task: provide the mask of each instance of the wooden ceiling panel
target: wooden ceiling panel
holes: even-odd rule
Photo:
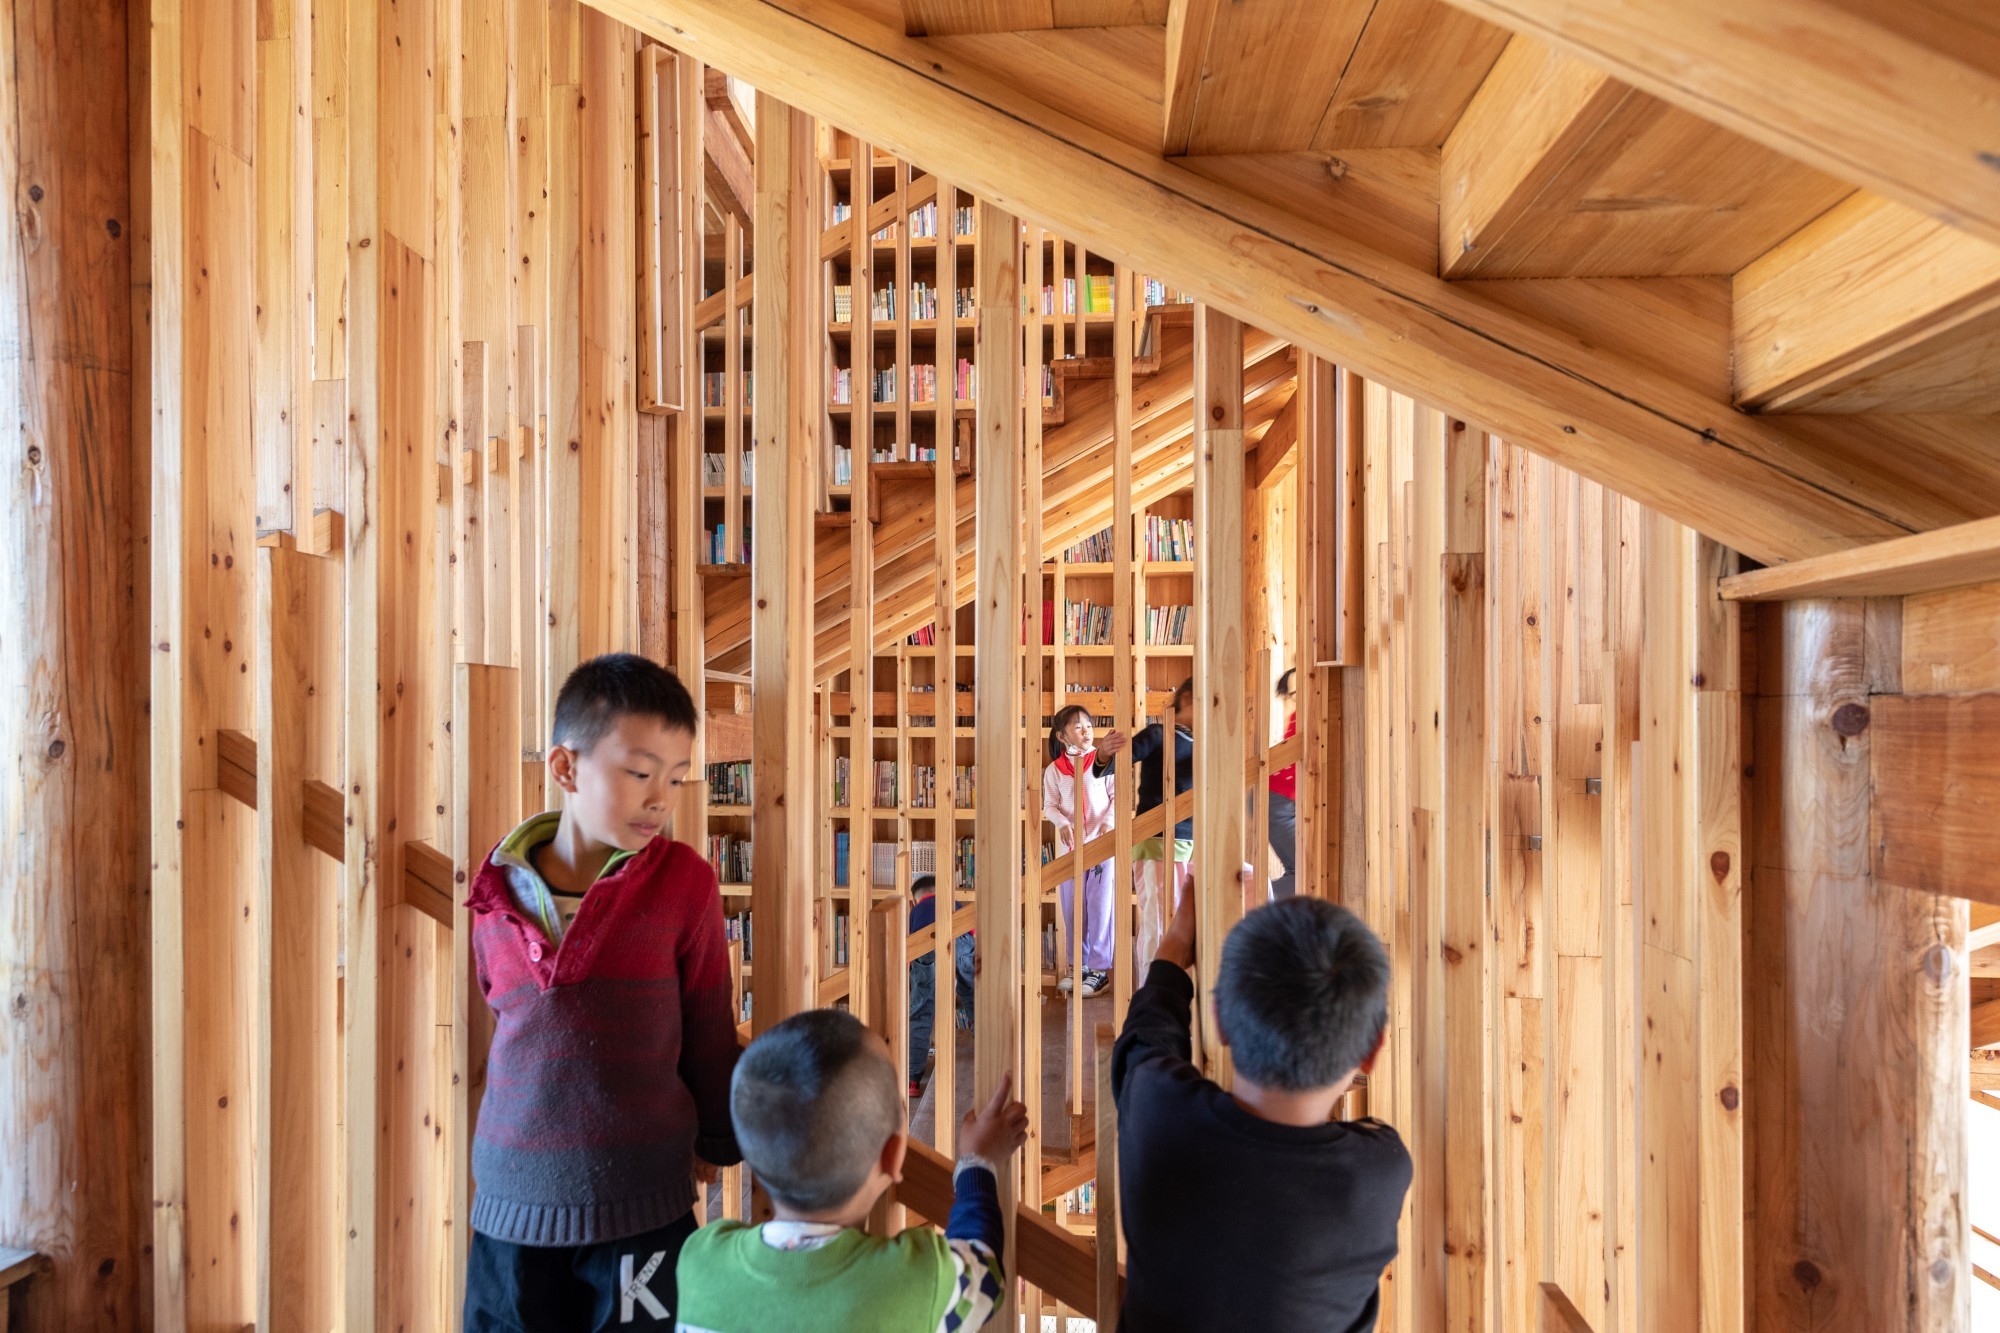
[[[1051,28],[1055,26],[1053,0],[901,0],[905,31],[912,36],[936,36],[969,33],[982,33]]]
[[[1994,170],[1996,108],[2000,105],[2000,22],[1990,0],[1637,0],[1587,4],[1570,0],[1451,0],[1454,4],[1495,22],[1562,46],[1631,84],[1797,159],[2000,244],[2000,171]]]
[[[1156,27],[1129,26],[1105,29],[976,34],[929,40],[925,45],[956,65],[1002,80],[1077,121],[1148,151],[1157,151],[1160,130],[1165,43],[1165,31]]]
[[[1852,192],[1848,185],[1614,80],[1596,67],[1527,37],[1514,37],[1445,143],[1441,185],[1443,271],[1446,277],[1630,277],[1731,274]]]
[[[1869,192],[1859,192],[1738,272],[1734,279],[1736,389],[1738,404],[1753,410],[1809,412],[2000,412],[2000,248]]]
[[[1322,117],[1311,147],[1324,150],[1370,147],[1440,147],[1508,42],[1509,32],[1437,0],[1377,0]]]
[[[1190,171],[1314,225],[1332,225],[1401,262],[1428,271],[1436,271],[1438,235],[1437,212],[1438,152],[1422,148],[1356,149],[1338,154],[1311,152],[1197,156],[1181,160]]]
[[[1229,4],[1191,0],[1170,18],[1168,41],[1176,59],[1171,71],[1164,145],[1167,155],[1292,151],[1310,148],[1374,6],[1372,0],[1230,0]]]
[[[903,29],[911,36],[940,36],[1072,28],[1100,28],[1133,25],[1161,26],[1167,20],[1168,0],[902,0]]]

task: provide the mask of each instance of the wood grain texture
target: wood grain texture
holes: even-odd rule
[[[150,634],[146,566],[149,385],[145,292],[150,257],[134,241],[150,232],[142,179],[152,146],[144,71],[149,43],[177,40],[129,21],[123,5],[61,2],[11,4],[0,27],[0,112],[6,123],[0,182],[12,204],[0,266],[0,389],[12,411],[0,450],[9,480],[0,552],[10,633],[0,645],[0,677],[14,706],[5,732],[0,824],[14,852],[0,896],[0,981],[12,1007],[0,1054],[0,1204],[8,1244],[46,1257],[37,1267],[16,1252],[6,1265],[15,1328],[30,1333],[151,1322],[155,1246],[177,1241],[184,1203],[174,1162],[155,1184],[149,1129],[172,1148],[173,1113],[164,1125],[149,1119],[147,1077],[152,1041],[176,1025],[148,1030],[148,893],[174,895],[179,838],[149,839],[149,815],[180,803],[175,756],[148,755],[147,676],[174,678],[184,652],[165,652]],[[176,331],[161,341],[162,465],[178,466],[182,371]],[[183,695],[155,694],[155,711],[179,718]],[[178,980],[178,959],[168,958],[154,978],[169,993]],[[181,307],[178,287],[162,305],[172,321]],[[179,136],[163,156],[177,162],[187,142]],[[170,1054],[159,1061],[168,1082],[179,1077]],[[162,1269],[181,1256],[160,1248]]]
[[[2000,247],[1877,195],[1858,191],[1736,272],[1733,282],[1737,402],[1751,410],[1837,412],[1991,412],[2000,406],[2000,384],[1993,373],[1995,340],[2000,337]]]
[[[2000,693],[1953,696],[1880,696],[1868,708],[1873,798],[1870,809],[1874,875],[1882,884],[1925,894],[1945,894],[2000,904],[2000,756],[1992,742],[1993,728],[2000,725]]]
[[[1019,717],[1021,694],[1021,404],[1020,257],[1017,219],[981,199],[977,211],[976,300],[978,314],[975,354],[981,377],[977,429],[976,508],[977,604],[975,612],[975,715],[989,722],[974,734],[974,759],[984,793],[1015,792],[1025,784],[1018,725],[994,725]],[[992,1097],[1003,1074],[1019,1070],[1020,986],[1016,951],[1020,949],[1021,891],[1022,821],[1005,801],[980,800],[974,826],[978,849],[974,890],[983,960],[977,975],[973,1102]],[[1017,1182],[1010,1170],[998,1182],[1007,1228],[1004,1271],[1015,1272]],[[1003,1318],[1012,1318],[1011,1298],[999,1307]]]
[[[1595,65],[1525,35],[1514,36],[1444,143],[1440,193],[1442,270],[1448,277],[1622,277],[1732,273],[1850,193],[1852,187],[1611,78]]]
[[[1823,0],[1621,0],[1609,5],[1578,6],[1563,0],[1450,0],[1457,7],[1587,59],[1625,82],[1816,168],[2000,244],[2000,174],[1991,170],[1993,108],[2000,89],[1989,29],[1932,6],[1905,6],[1883,0],[1831,4]],[[1982,59],[1965,60],[1967,50],[1982,52]]]

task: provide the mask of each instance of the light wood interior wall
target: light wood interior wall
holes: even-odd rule
[[[1380,932],[1393,960],[1392,1030],[1367,1088],[1367,1109],[1399,1127],[1416,1163],[1399,1254],[1384,1289],[1386,1329],[1540,1328],[1552,1286],[1595,1328],[1742,1328],[1741,717],[1737,622],[1712,592],[1726,553],[1687,529],[1505,442],[1371,383],[1361,390],[1366,625],[1363,661],[1347,669],[1364,700],[1363,750],[1347,767],[1364,796],[1366,839],[1361,876],[1343,878],[1341,896]]]
[[[483,1007],[471,992],[462,908],[469,868],[524,808],[541,808],[540,766],[552,693],[580,657],[632,647],[666,626],[666,419],[651,413],[686,401],[681,358],[649,363],[642,405],[635,312],[687,300],[684,207],[652,220],[639,247],[641,155],[674,138],[664,160],[686,178],[678,137],[644,134],[652,80],[699,69],[642,52],[634,32],[570,0],[433,0],[403,5],[175,0],[152,13],[150,135],[153,409],[154,1301],[158,1327],[444,1328],[456,1325],[465,1236],[466,1153],[483,1071]]]

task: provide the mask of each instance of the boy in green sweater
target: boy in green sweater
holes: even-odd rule
[[[732,1079],[731,1112],[742,1155],[770,1197],[776,1220],[757,1226],[727,1220],[704,1227],[683,1245],[678,1267],[680,1333],[968,1333],[985,1325],[1004,1294],[1003,1219],[997,1196],[997,1172],[1026,1139],[1027,1108],[1011,1098],[1011,1075],[1004,1075],[988,1105],[966,1116],[960,1128],[952,1214],[943,1236],[930,1227],[910,1227],[892,1239],[859,1230],[884,1190],[900,1180],[908,1141],[905,1104],[884,1042],[845,1011],[820,1009],[792,1016],[757,1037],[744,1052]]]

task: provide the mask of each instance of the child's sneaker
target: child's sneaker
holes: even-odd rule
[[[1086,968],[1082,971],[1083,981],[1083,995],[1087,998],[1093,998],[1103,993],[1109,985],[1110,978],[1107,972]]]

